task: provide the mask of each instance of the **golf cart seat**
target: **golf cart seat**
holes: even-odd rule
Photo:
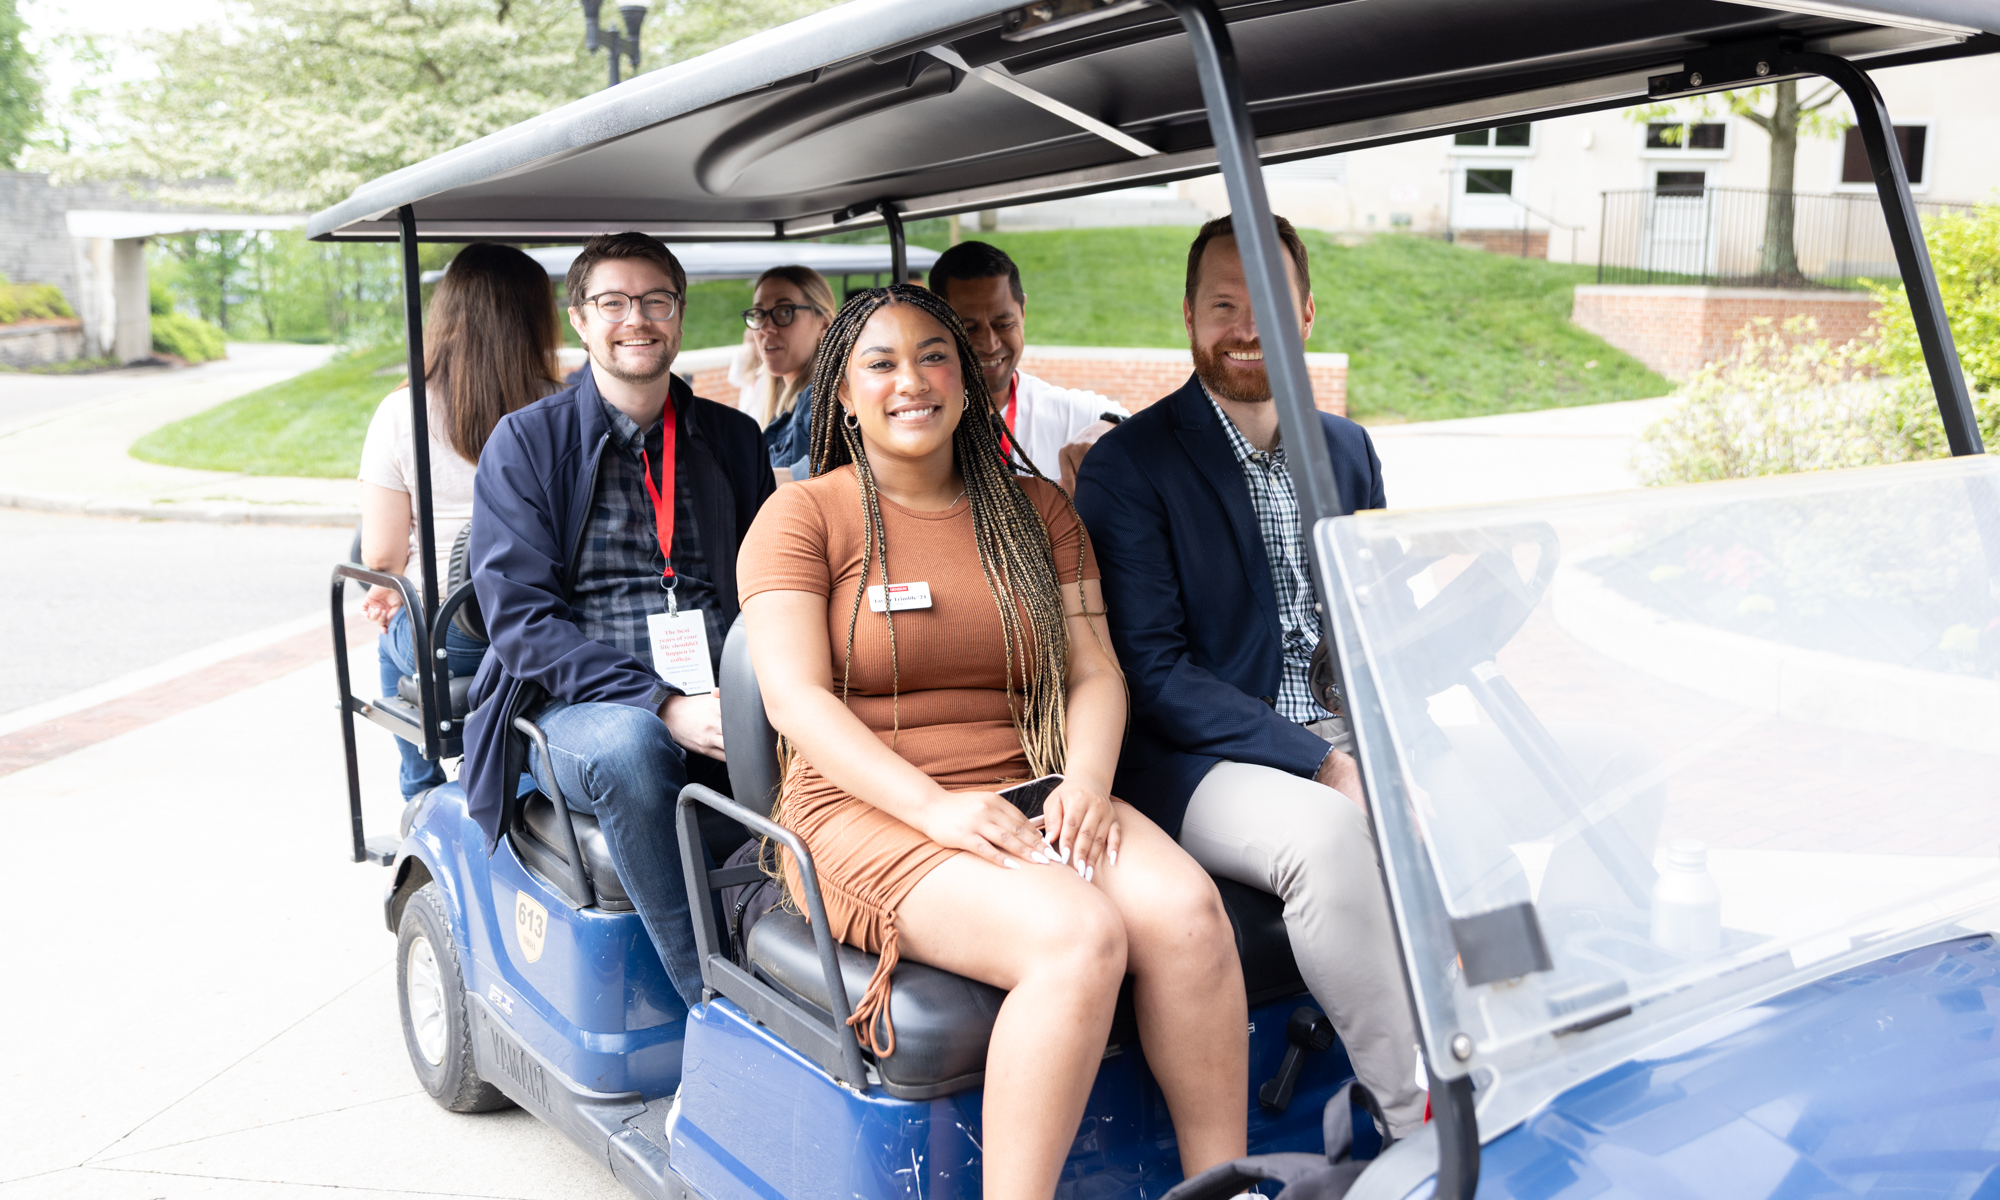
[[[469,715],[468,693],[473,680],[472,676],[452,676],[448,681],[452,719],[456,722],[461,722]],[[417,677],[409,675],[399,676],[396,695],[414,709],[419,703],[420,689]]]
[[[1004,991],[905,958],[892,973],[889,1010],[895,1033],[895,1053],[875,1061],[886,1091],[901,1099],[924,1100],[978,1086],[983,1078],[988,1043]],[[726,639],[721,668],[724,731],[732,789],[739,802],[767,814],[778,788],[776,734],[766,719],[740,615]],[[1280,900],[1230,880],[1215,881],[1231,919],[1251,1007],[1306,993],[1283,922]],[[757,979],[831,1024],[831,999],[808,922],[800,915],[776,909],[755,922],[745,943],[749,968]],[[859,1004],[879,959],[843,943],[835,951],[850,1011]],[[1112,1031],[1113,1045],[1133,1035],[1128,986]]]
[[[537,790],[522,799],[520,819],[513,842],[517,853],[533,870],[567,892],[564,882],[574,878],[566,851],[567,839],[560,824],[564,817],[548,797]],[[607,911],[632,912],[635,908],[619,877],[605,837],[595,816],[571,811],[569,818],[597,907]]]

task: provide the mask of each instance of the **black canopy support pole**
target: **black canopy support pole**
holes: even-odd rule
[[[1439,1169],[1434,1200],[1474,1200],[1480,1171],[1480,1147],[1471,1079],[1465,1076],[1447,1081],[1432,1075],[1430,1096],[1433,1121],[1436,1127]]]
[[[1267,373],[1278,410],[1287,463],[1297,493],[1304,529],[1310,531],[1320,519],[1341,514],[1331,463],[1308,376],[1296,308],[1284,265],[1286,256],[1271,216],[1252,126],[1227,28],[1212,0],[1163,0],[1178,16],[1189,37],[1218,160],[1226,184],[1235,237],[1247,277]]]
[[[430,453],[422,323],[421,275],[414,207],[406,204],[398,209],[402,262],[408,374],[416,474],[416,516],[421,556],[423,622],[411,622],[412,629],[427,629],[440,604]],[[450,719],[451,707],[442,686],[445,676],[430,659],[427,645],[421,642],[415,647],[420,691],[424,698],[425,758],[435,761],[441,753],[439,721]]]
[[[1840,86],[1852,105],[1868,156],[1952,454],[1958,456],[1984,453],[1983,443],[1910,188],[1907,171],[1884,100],[1868,74],[1846,59],[1831,55],[1796,53],[1786,56],[1785,71],[1818,74]]]
[[[890,238],[892,262],[892,286],[906,282],[908,274],[907,241],[900,213],[893,203],[885,201],[877,205],[877,210],[882,216]]]

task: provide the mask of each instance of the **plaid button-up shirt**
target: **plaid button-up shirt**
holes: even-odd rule
[[[1312,654],[1319,644],[1321,633],[1294,485],[1287,468],[1284,448],[1281,443],[1268,453],[1255,449],[1210,394],[1211,403],[1246,481],[1267,557],[1278,607],[1284,661],[1275,710],[1288,720],[1306,724],[1332,716],[1313,699],[1308,682]]]
[[[631,418],[600,398],[612,436],[601,460],[594,498],[582,542],[572,604],[576,625],[587,637],[612,645],[652,667],[647,617],[668,609],[652,502],[643,482],[642,447],[656,472],[660,469],[663,440],[663,419],[642,432]],[[678,607],[703,611],[713,667],[718,664],[725,633],[688,490],[687,472],[676,462],[673,553]],[[663,684],[655,703],[663,702],[670,692]],[[685,439],[676,437],[677,452]]]

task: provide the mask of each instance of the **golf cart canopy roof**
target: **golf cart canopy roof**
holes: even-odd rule
[[[893,271],[892,248],[886,244],[731,242],[677,244],[672,247],[690,283],[755,279],[771,268],[787,265],[804,265],[827,277],[890,275]],[[526,252],[545,268],[551,279],[563,279],[580,248],[559,246],[531,249]],[[913,245],[907,249],[907,270],[926,273],[939,256],[938,252]],[[433,283],[444,276],[442,269],[424,272],[422,282]]]
[[[1217,158],[1187,39],[1172,10],[1140,0],[1055,0],[1025,8],[981,0],[857,0],[622,84],[368,183],[308,223],[316,239],[394,239],[398,207],[413,205],[420,239],[583,240],[598,232],[640,229],[671,240],[811,237],[879,223],[882,202],[912,219],[1178,179],[1214,171]],[[1683,57],[1712,46],[1766,43],[1881,65],[2000,48],[2000,7],[1982,0],[1767,0],[1754,4],[1668,0],[1223,0],[1262,159],[1273,162],[1536,117],[1637,103],[1648,99],[1650,78],[1682,70]],[[1698,75],[1677,90],[1703,91]]]

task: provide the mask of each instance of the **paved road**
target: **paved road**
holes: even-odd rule
[[[81,709],[22,729],[0,715],[0,820],[15,845],[43,849],[14,858],[4,942],[25,986],[0,987],[0,1029],[10,1031],[0,1069],[0,1200],[244,1198],[468,1196],[608,1200],[625,1194],[602,1167],[521,1111],[461,1117],[440,1111],[415,1085],[397,1025],[392,939],[381,924],[382,870],[346,862],[345,807],[324,630],[310,617],[323,603],[323,570],[347,541],[342,529],[221,526],[0,512],[0,537],[31,570],[0,574],[0,612],[11,632],[0,668],[0,714],[62,710],[66,689],[92,689]],[[1552,492],[1594,490],[1621,470],[1628,449],[1619,436],[1564,437],[1562,421],[1495,438],[1474,424],[1438,438],[1410,426],[1380,434],[1393,497],[1403,506],[1451,502],[1483,480],[1492,499],[1518,497],[1524,475]],[[389,829],[397,813],[389,740],[364,726],[361,747],[370,828]],[[355,649],[360,670],[374,660],[365,638]]]
[[[10,629],[7,652],[0,656],[0,718],[251,631],[327,611],[327,583],[330,564],[345,558],[352,532],[341,528],[238,525],[111,519],[0,509],[0,540],[14,569],[0,571],[0,608]]]

